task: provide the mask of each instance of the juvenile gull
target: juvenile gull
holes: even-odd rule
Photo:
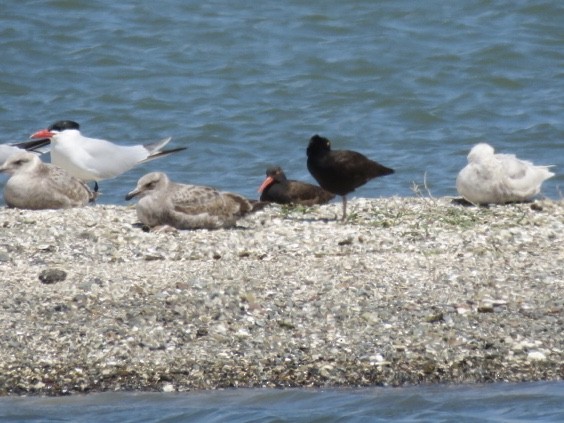
[[[181,184],[170,181],[166,174],[161,172],[152,172],[140,178],[135,189],[126,195],[125,199],[129,200],[137,196],[141,198],[136,207],[138,219],[144,224],[150,227],[163,226],[171,226],[178,229],[211,229],[233,227],[238,219],[253,210],[253,204],[245,198],[234,193],[220,192],[211,187]]]
[[[266,174],[266,178],[260,186],[258,191],[261,193],[260,200],[283,204],[299,204],[306,205],[325,204],[336,196],[318,186],[303,182],[294,180],[288,180],[282,168],[277,166],[267,168]]]
[[[347,202],[346,195],[363,185],[373,178],[388,175],[394,173],[394,170],[378,163],[355,151],[343,150],[331,151],[331,144],[329,140],[318,135],[314,135],[310,140],[307,149],[307,166],[309,171],[323,189],[335,194],[341,195],[343,200],[343,214],[342,219],[346,219],[346,206]]]
[[[26,151],[14,153],[0,168],[0,172],[5,172],[11,175],[4,188],[4,200],[9,207],[25,209],[55,209],[77,207],[83,206],[94,200],[96,196],[85,183],[73,177],[64,170],[56,166],[48,164],[42,162],[37,155]]]
[[[531,162],[518,159],[514,154],[494,154],[494,148],[484,142],[473,147],[467,157],[468,163],[457,176],[456,185],[458,192],[468,201],[474,204],[501,204],[511,202],[527,201],[539,193],[543,181],[555,175],[547,169],[551,166],[536,166]]]
[[[47,128],[34,133],[30,138],[51,138],[51,159],[52,163],[66,170],[72,175],[84,181],[95,181],[97,190],[97,181],[113,178],[129,170],[138,164],[184,150],[186,148],[178,148],[167,150],[162,150],[171,139],[170,137],[152,144],[125,146],[115,144],[105,140],[86,137],[81,134],[78,123],[68,120],[56,122]]]
[[[25,151],[36,151],[43,154],[42,148],[50,144],[50,139],[36,139],[29,141],[14,143],[4,144],[0,144],[0,165],[4,163],[10,156],[18,152]]]

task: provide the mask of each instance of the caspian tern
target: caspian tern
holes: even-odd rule
[[[5,144],[0,144],[0,165],[6,161],[10,156],[18,152],[25,151],[36,151],[42,153],[42,147],[49,145],[50,141],[47,137],[47,139],[36,139],[29,141],[15,143]]]
[[[30,138],[51,138],[51,162],[67,171],[75,177],[84,181],[94,181],[97,188],[97,181],[113,178],[129,170],[138,164],[184,150],[184,147],[167,150],[162,150],[172,138],[169,137],[155,143],[143,145],[123,146],[105,140],[86,137],[80,133],[79,124],[73,121],[67,120],[56,122],[47,128],[34,133]]]
[[[84,182],[72,176],[62,168],[49,164],[43,163],[37,155],[26,151],[20,151],[10,156],[0,168],[0,172],[5,172],[11,175],[4,188],[4,198],[8,207],[37,210],[42,209],[57,209],[83,206],[95,200],[96,195]]]
[[[170,181],[166,174],[161,172],[152,172],[140,178],[135,189],[126,195],[126,201],[136,197],[140,198],[136,207],[138,219],[144,224],[152,228],[162,226],[169,226],[179,229],[213,229],[233,227],[238,219],[264,205],[260,203],[252,202],[237,194],[226,192],[221,192],[211,187],[181,184]]]
[[[467,157],[468,163],[457,176],[456,185],[458,192],[468,201],[474,204],[500,204],[512,202],[527,201],[539,193],[543,181],[555,175],[547,169],[551,166],[537,166],[530,162],[518,159],[514,154],[494,154],[494,148],[484,142],[473,147]]]

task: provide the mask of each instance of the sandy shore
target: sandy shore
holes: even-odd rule
[[[358,199],[349,202],[350,218],[345,224],[331,219],[340,214],[340,203],[309,209],[271,206],[241,221],[237,229],[147,233],[137,227],[134,208],[101,205],[65,211],[0,210],[0,329],[0,394],[57,394],[128,389],[176,391],[233,387],[397,385],[418,383],[556,380],[564,378],[564,202],[545,200],[533,203],[485,208],[463,207],[446,198],[393,198],[372,200]]]

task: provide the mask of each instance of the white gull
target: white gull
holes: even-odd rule
[[[468,201],[474,204],[500,204],[514,202],[527,201],[539,193],[543,182],[554,175],[549,169],[550,166],[538,166],[528,161],[521,160],[511,154],[494,154],[494,148],[484,142],[474,146],[468,155],[468,163],[459,173],[456,182],[457,191]]]

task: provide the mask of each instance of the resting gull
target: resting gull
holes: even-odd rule
[[[138,219],[144,224],[152,228],[160,226],[169,226],[179,229],[212,229],[233,227],[239,218],[255,209],[253,204],[245,198],[237,194],[218,191],[212,187],[180,184],[171,181],[165,173],[159,172],[151,172],[140,178],[135,189],[127,194],[126,201],[136,197],[140,198],[136,207]]]
[[[539,193],[543,182],[555,174],[549,171],[549,166],[537,166],[530,162],[518,159],[514,154],[494,154],[494,148],[487,143],[479,143],[473,147],[468,155],[468,163],[459,173],[456,182],[457,190],[465,199],[471,203],[480,205],[527,201]]]
[[[4,188],[4,197],[6,204],[10,207],[25,209],[55,209],[77,207],[83,206],[94,200],[96,196],[85,183],[73,177],[64,170],[54,165],[43,163],[37,155],[26,151],[22,151],[11,155],[8,159],[0,168],[0,172],[5,172],[11,175]]]

